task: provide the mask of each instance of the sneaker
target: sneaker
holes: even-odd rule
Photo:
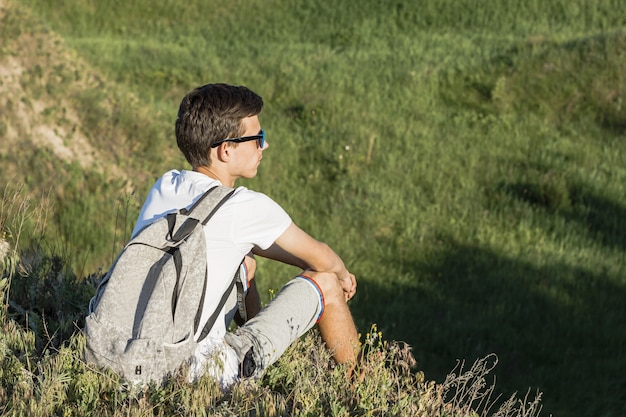
[[[239,373],[239,362],[237,354],[233,348],[222,339],[218,340],[207,338],[197,347],[190,364],[189,377],[190,382],[194,382],[206,374],[218,382],[222,391],[226,392],[237,382]]]
[[[225,336],[225,342],[232,347],[236,353],[238,358],[239,368],[238,375],[240,379],[246,379],[250,378],[259,380],[262,374],[262,369],[260,359],[257,355],[257,351],[253,348],[254,345],[249,338],[243,335],[240,328],[236,333],[227,333]]]
[[[254,354],[253,347],[250,348],[246,353],[242,362],[239,368],[239,372],[238,376],[241,378],[250,378],[254,376],[257,368],[255,359],[254,358]]]

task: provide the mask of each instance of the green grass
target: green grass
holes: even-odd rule
[[[284,206],[299,225],[336,249],[359,279],[359,292],[351,306],[361,331],[375,322],[387,338],[409,342],[426,379],[442,382],[460,358],[472,362],[493,352],[498,355],[497,390],[506,394],[541,389],[545,415],[615,416],[624,414],[625,288],[626,141],[626,81],[626,5],[618,1],[509,1],[496,4],[472,0],[405,2],[225,2],[114,2],[26,0],[21,7],[14,3],[0,24],[3,45],[0,59],[23,56],[17,42],[31,32],[39,40],[52,29],[63,38],[53,54],[69,58],[47,65],[45,48],[30,56],[34,62],[22,76],[25,96],[0,102],[0,136],[6,133],[19,102],[59,102],[77,114],[77,122],[52,104],[45,117],[61,126],[77,124],[104,158],[93,170],[59,160],[49,150],[14,149],[0,159],[34,197],[48,194],[52,203],[45,244],[60,252],[66,268],[76,272],[76,281],[107,266],[123,241],[152,180],[170,167],[185,167],[173,142],[173,124],[179,99],[192,88],[207,81],[246,84],[264,97],[266,105],[261,117],[270,145],[257,178],[243,184],[267,193]],[[277,288],[295,271],[262,261],[258,278],[264,292]],[[126,174],[118,177],[106,169],[115,166]],[[66,314],[73,321],[81,312],[68,309]]]

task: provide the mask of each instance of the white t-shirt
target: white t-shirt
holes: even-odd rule
[[[196,338],[214,311],[246,254],[255,246],[266,250],[291,225],[291,218],[280,206],[266,195],[239,186],[233,195],[218,210],[205,226],[207,250],[208,282],[200,325]],[[181,208],[188,208],[209,188],[222,183],[198,172],[172,170],[164,174],[153,186],[149,192],[133,231],[133,237],[144,227],[155,220]],[[224,320],[217,320],[207,338],[214,339],[222,339],[226,331],[226,326],[234,314],[236,305],[226,305],[223,309]]]

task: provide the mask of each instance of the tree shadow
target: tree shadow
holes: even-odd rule
[[[506,193],[518,200],[534,207],[564,218],[573,228],[578,233],[583,237],[593,239],[605,246],[613,249],[626,250],[626,208],[601,194],[588,185],[579,183],[570,184],[567,180],[551,174],[549,170],[539,178],[533,181],[524,181],[509,183],[502,183],[497,187],[499,191]]]
[[[460,244],[449,238],[443,238],[435,261],[430,256],[428,261],[400,259],[386,260],[384,264],[395,264],[397,277],[389,277],[386,283],[375,278],[361,277],[357,302],[352,307],[360,329],[375,321],[386,338],[405,341],[413,346],[419,369],[425,372],[426,378],[441,382],[461,359],[469,364],[491,353],[498,354],[499,364],[494,371],[497,379],[496,390],[507,398],[514,392],[524,393],[529,389],[543,392],[544,415],[581,415],[612,416],[623,415],[626,409],[620,398],[626,390],[626,380],[623,376],[626,369],[626,306],[626,290],[622,278],[605,271],[592,271],[556,262],[539,266],[503,256],[491,250]]]

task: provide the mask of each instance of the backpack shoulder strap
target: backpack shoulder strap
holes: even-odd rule
[[[219,185],[209,189],[188,209],[181,209],[179,213],[197,218],[204,226],[213,215],[235,191],[235,189]]]
[[[236,273],[233,278],[233,279],[222,296],[218,305],[211,316],[208,320],[204,326],[202,331],[198,339],[198,343],[199,342],[205,339],[215,323],[223,308],[230,295],[233,288],[236,284],[236,282],[240,280],[239,273]],[[204,300],[204,292],[202,298]],[[202,299],[201,306],[203,303]]]
[[[215,186],[206,191],[189,209],[183,208],[177,211],[169,213],[166,216],[168,231],[167,235],[168,247],[178,246],[181,243],[190,235],[199,223],[204,226],[221,206],[228,200],[235,190],[224,186]],[[178,221],[182,216],[183,221]]]
[[[178,213],[197,219],[203,226],[210,220],[215,213],[232,195],[236,189],[218,185],[209,189],[188,209],[181,209]],[[205,324],[197,342],[202,341],[208,334],[218,318],[232,291],[233,287],[240,283],[239,269],[226,289],[213,313]],[[205,283],[195,320],[195,328],[197,329],[204,303],[204,299],[207,282],[205,277]],[[238,309],[245,309],[245,295],[238,294]]]

